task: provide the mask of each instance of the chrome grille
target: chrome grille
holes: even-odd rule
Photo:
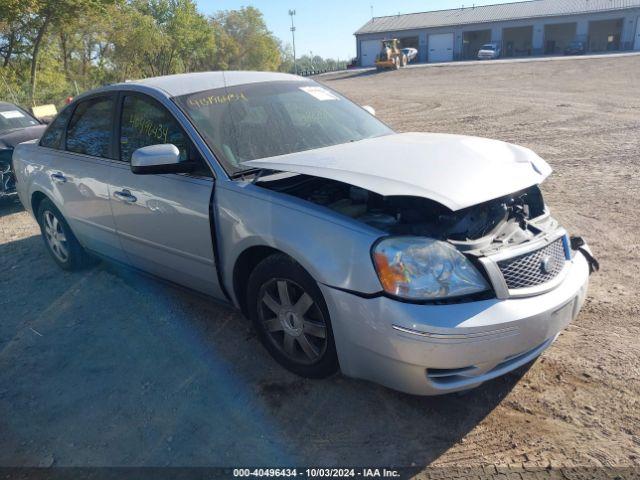
[[[563,240],[561,238],[541,249],[519,256],[497,262],[507,286],[510,290],[533,287],[541,285],[554,279],[563,269],[566,261]]]

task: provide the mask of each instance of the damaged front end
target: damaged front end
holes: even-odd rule
[[[455,211],[431,199],[412,196],[387,196],[331,179],[300,174],[277,173],[261,175],[255,182],[258,186],[299,198],[324,207],[377,229],[386,234],[373,249],[373,260],[385,292],[396,298],[417,301],[456,301],[491,296],[503,299],[536,295],[549,291],[562,282],[568,263],[579,248],[551,216],[545,206],[540,187],[534,185],[508,195]]]
[[[17,194],[15,186],[15,177],[11,162],[13,150],[12,148],[8,149],[0,149],[0,199],[11,196],[16,196]]]

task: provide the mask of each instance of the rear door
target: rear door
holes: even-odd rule
[[[123,93],[119,99],[118,118],[119,122],[118,143],[120,166],[114,170],[110,181],[111,196],[110,200],[119,238],[131,264],[138,268],[171,281],[223,299],[217,278],[213,250],[209,210],[214,186],[214,180],[210,170],[174,116],[154,98],[138,93]],[[193,174],[169,174],[135,175],[130,170],[131,156],[134,150],[145,146],[165,143],[172,143],[179,149],[182,161],[193,160],[201,162],[201,168]]]
[[[88,98],[64,110],[45,133],[40,143],[44,164],[48,166],[48,174],[51,179],[54,200],[61,207],[62,213],[83,246],[98,253],[121,261],[125,258],[115,231],[115,226],[109,202],[109,186],[110,171],[115,162],[113,147],[116,94],[104,94]]]

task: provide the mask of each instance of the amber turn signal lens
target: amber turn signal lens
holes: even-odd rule
[[[386,255],[377,251],[374,255],[374,259],[378,275],[382,285],[385,291],[392,294],[398,294],[398,285],[407,281],[406,276],[398,266],[391,266]]]

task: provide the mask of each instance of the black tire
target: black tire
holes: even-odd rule
[[[283,254],[274,254],[257,265],[249,279],[247,294],[247,310],[262,343],[277,362],[290,371],[298,375],[309,378],[324,378],[335,373],[339,367],[329,313],[325,301],[316,281],[294,260]],[[278,299],[274,305],[281,308],[278,314],[264,302],[266,294],[270,294],[270,300]],[[280,288],[285,281],[287,301],[283,301]],[[292,350],[287,354],[287,343]],[[310,299],[313,303],[306,307]],[[306,293],[308,298],[302,299]],[[301,309],[305,310],[300,314]]]
[[[53,259],[62,269],[72,271],[80,270],[96,263],[96,259],[88,254],[80,244],[61,213],[49,199],[46,198],[40,203],[37,214],[37,219],[40,226],[42,236],[46,247]],[[51,232],[53,231],[57,232],[58,238],[53,242]],[[66,255],[60,253],[64,251]]]

